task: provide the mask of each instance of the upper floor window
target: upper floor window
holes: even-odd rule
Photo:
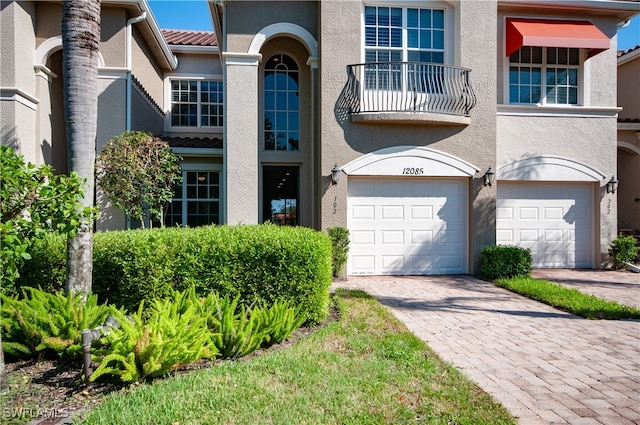
[[[221,81],[205,80],[180,80],[171,80],[171,125],[175,127],[219,127],[223,125],[223,84]]]
[[[300,127],[299,118],[300,113],[299,92],[299,73],[297,64],[292,58],[284,54],[277,54],[270,57],[265,64],[264,73],[264,149],[270,151],[299,151],[299,131]]]
[[[365,6],[364,15],[365,41],[365,62],[423,62],[444,63],[445,51],[445,11],[441,9],[375,6]]]
[[[512,53],[509,59],[509,95],[510,103],[531,104],[548,104],[577,105],[579,101],[580,81],[580,50],[575,48],[538,47],[525,46]]]

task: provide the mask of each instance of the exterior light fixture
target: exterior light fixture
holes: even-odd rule
[[[607,184],[606,187],[607,193],[615,193],[617,189],[619,183],[615,176],[615,174]]]
[[[489,166],[483,177],[484,177],[484,186],[489,186],[490,188],[493,184],[495,180],[495,171],[491,168],[493,167]]]
[[[339,179],[341,170],[342,169],[338,167],[336,163],[331,171],[331,180],[333,185],[339,184],[338,183]]]

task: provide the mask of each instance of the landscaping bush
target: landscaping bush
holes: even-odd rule
[[[254,302],[271,304],[278,300],[285,300],[305,311],[307,322],[320,322],[328,315],[329,297],[328,289],[331,284],[331,243],[328,236],[312,229],[297,227],[282,227],[270,225],[212,226],[193,228],[176,228],[103,232],[94,234],[94,262],[93,291],[101,299],[135,312],[141,300],[158,299],[193,286],[199,296],[214,292],[234,298],[240,295],[241,302],[248,305]],[[51,269],[31,264],[20,279],[20,285],[28,286],[64,287],[64,245],[60,239],[62,251],[44,247],[33,255],[49,257],[40,261]]]
[[[115,314],[116,309],[106,305],[99,305],[97,296],[89,294],[85,303],[80,294],[64,294],[60,291],[55,293],[49,293],[38,289],[24,287],[25,297],[20,299],[16,296],[12,297],[0,295],[2,302],[0,322],[3,334],[2,348],[7,354],[17,357],[42,357],[48,353],[55,353],[59,356],[76,357],[82,355],[81,334],[83,329],[92,329],[102,325],[110,314]]]
[[[615,267],[622,267],[626,263],[632,263],[636,258],[640,251],[640,247],[637,246],[637,240],[632,236],[626,236],[620,235],[610,243],[608,253],[612,259]]]
[[[218,353],[211,341],[212,334],[207,327],[207,316],[202,314],[198,299],[192,297],[186,292],[174,294],[174,297],[154,301],[148,310],[144,312],[144,302],[141,303],[137,312],[129,317],[118,311],[115,316],[121,327],[112,329],[101,341],[104,347],[95,351],[94,359],[101,363],[91,376],[89,380],[94,381],[104,375],[118,376],[124,382],[134,382],[146,378],[159,377],[179,367],[200,359],[215,357]]]
[[[332,243],[332,273],[333,277],[339,277],[343,270],[348,258],[349,244],[349,230],[341,227],[329,227],[327,231]]]
[[[480,277],[491,280],[502,278],[507,278],[523,276],[529,276],[532,269],[532,257],[529,249],[513,246],[500,245],[487,247],[481,252],[480,267]]]

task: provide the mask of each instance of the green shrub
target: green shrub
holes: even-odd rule
[[[35,243],[32,249],[32,258],[24,263],[20,270],[20,275],[15,282],[16,293],[21,293],[21,288],[26,287],[40,288],[47,292],[53,292],[65,290],[66,278],[66,237],[57,235],[50,235],[45,238]]]
[[[141,300],[151,301],[191,287],[201,296],[214,292],[234,298],[239,295],[243,304],[266,302],[270,304],[283,298],[304,311],[308,322],[320,322],[328,315],[329,297],[328,289],[331,284],[331,242],[327,235],[309,228],[268,225],[247,226],[211,226],[195,228],[177,228],[104,232],[94,234],[94,260],[93,291],[101,299],[135,312]],[[19,285],[28,286],[64,287],[64,242],[60,240],[44,245],[34,256],[43,257],[39,266],[30,262]],[[51,249],[52,244],[60,244],[60,249]]]
[[[189,296],[189,291],[181,293],[175,293],[174,297],[154,301],[148,310],[144,311],[144,301],[140,305],[137,312],[130,317],[121,312],[114,315],[121,327],[111,329],[110,333],[100,340],[104,347],[95,351],[94,360],[99,361],[100,364],[89,379],[94,381],[104,375],[118,376],[122,382],[133,382],[148,378],[159,377],[181,366],[203,358],[213,358],[219,354],[211,340],[212,335],[207,326],[207,316],[201,314],[201,307],[198,299]]]
[[[608,252],[614,263],[615,267],[622,267],[624,263],[630,263],[634,261],[640,251],[640,247],[637,246],[637,240],[632,236],[626,236],[620,235],[610,243]]]
[[[96,295],[89,294],[85,303],[80,295],[73,294],[65,295],[60,291],[55,293],[48,293],[39,289],[24,287],[25,297],[20,299],[16,296],[12,297],[1,295],[2,303],[0,322],[2,326],[3,349],[7,354],[18,357],[30,356],[35,357],[41,357],[49,352],[56,353],[61,356],[73,357],[81,355],[82,351],[81,340],[81,333],[83,329],[92,329],[102,325],[110,314],[115,314],[116,309],[112,307],[98,304],[98,299]]]
[[[480,261],[480,276],[486,279],[492,280],[502,278],[507,278],[523,276],[529,276],[532,269],[532,257],[529,249],[513,246],[497,245],[499,246],[491,246],[487,247],[482,251]]]
[[[329,227],[327,231],[332,243],[332,273],[333,277],[339,277],[342,272],[347,261],[349,248],[349,230],[341,227]]]

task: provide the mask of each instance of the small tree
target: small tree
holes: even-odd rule
[[[157,219],[164,225],[164,208],[172,199],[174,185],[181,181],[181,173],[179,163],[180,157],[176,156],[167,143],[148,133],[137,131],[128,131],[111,139],[98,158],[97,164],[99,185],[116,207],[124,211],[129,217],[139,220],[142,227],[146,228],[145,219],[152,228],[153,218]]]
[[[47,165],[38,167],[30,163],[26,164],[23,157],[16,154],[11,147],[0,146],[0,242],[2,282],[2,292],[11,292],[21,264],[31,258],[29,252],[34,243],[43,238],[47,234],[52,232],[74,237],[83,221],[91,218],[94,209],[79,207],[83,194],[83,180],[73,171],[70,176],[54,175],[52,167]]]

